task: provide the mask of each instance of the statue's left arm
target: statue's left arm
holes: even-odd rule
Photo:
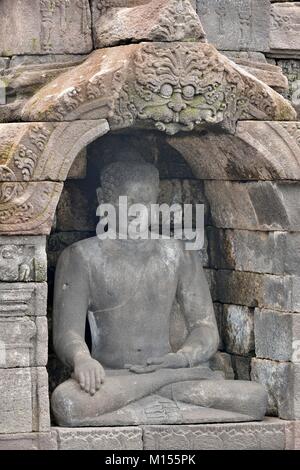
[[[183,259],[180,268],[177,296],[183,314],[185,318],[188,331],[188,336],[183,346],[177,353],[185,356],[189,366],[193,367],[208,361],[217,352],[219,341],[219,335],[210,291],[201,262],[198,252],[194,251],[184,251],[182,255]]]

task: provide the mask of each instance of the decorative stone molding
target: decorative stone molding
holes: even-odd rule
[[[26,284],[22,283],[6,283],[0,282],[0,318],[13,317],[36,316],[46,316],[47,296],[47,283],[30,283]]]
[[[48,384],[48,378],[46,369],[42,367],[35,368],[0,369],[0,392],[2,398],[0,402],[0,434],[39,431],[50,431]]]
[[[57,204],[63,187],[62,183],[42,182],[30,182],[26,183],[12,182],[2,182],[0,185],[0,232],[3,234],[17,235],[22,234],[32,234],[37,235],[48,234],[51,228]]]
[[[172,134],[182,131],[189,131],[217,124],[234,133],[237,121],[242,119],[277,120],[293,120],[296,116],[296,112],[287,101],[278,94],[225,57],[217,52],[213,46],[202,43],[193,44],[183,43],[158,43],[146,44],[142,43],[137,45],[122,46],[109,49],[95,51],[84,63],[58,78],[43,88],[26,103],[22,112],[22,119],[26,121],[71,121],[81,119],[108,119],[111,129],[125,128],[134,125],[157,129]]]
[[[0,125],[0,181],[9,183],[18,182],[41,181],[45,180],[62,181],[66,179],[71,166],[76,157],[85,146],[92,142],[96,138],[100,137],[109,131],[108,123],[104,120],[90,121],[55,123],[42,123],[4,124]]]
[[[282,421],[273,419],[267,419],[261,423],[204,425],[158,426],[144,427],[144,450],[175,450],[179,448],[182,450],[238,450],[283,450],[285,447],[285,426]]]
[[[45,243],[45,237],[22,237],[16,236],[14,237],[0,236],[0,281],[5,282],[39,282],[46,281],[47,275],[47,261]]]

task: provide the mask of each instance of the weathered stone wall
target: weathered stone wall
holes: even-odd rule
[[[233,372],[237,379],[261,381],[269,390],[269,415],[289,420],[300,419],[300,355],[299,296],[300,274],[299,157],[300,123],[293,123],[276,127],[248,127],[244,122],[235,138],[231,139],[209,133],[197,137],[167,138],[158,133],[134,134],[135,145],[147,149],[146,158],[157,163],[161,176],[161,201],[206,203],[206,245],[202,258],[212,290],[221,335],[220,352],[217,367],[223,366],[229,378]],[[259,425],[211,426],[125,430],[112,430],[110,434],[102,430],[72,431],[55,429],[50,435],[50,426],[46,370],[47,356],[47,332],[45,312],[46,294],[46,271],[45,236],[0,236],[0,383],[2,400],[0,406],[0,447],[51,448],[70,448],[76,444],[76,448],[114,448],[118,447],[141,448],[143,442],[147,448],[175,448],[184,441],[187,448],[231,448],[235,447],[270,448],[270,441],[275,448],[299,446],[299,424],[276,422]],[[97,25],[107,6],[130,6],[144,4],[147,0],[69,0],[1,0],[0,5],[0,87],[5,87],[5,106],[0,106],[0,122],[14,121],[14,112],[25,99],[59,74],[84,60],[93,49],[97,39]],[[198,0],[193,2],[201,19],[209,41],[230,58],[287,97],[300,113],[300,3],[263,0]],[[94,234],[96,201],[95,190],[99,183],[99,156],[118,146],[112,137],[105,137],[90,146],[78,156],[70,172],[57,208],[52,232],[47,241],[48,269],[48,304],[50,389],[67,374],[57,362],[51,345],[51,311],[53,280],[57,258],[62,249],[76,241]],[[289,83],[288,90],[279,70],[275,66],[280,66]],[[259,135],[261,144],[253,144]]]

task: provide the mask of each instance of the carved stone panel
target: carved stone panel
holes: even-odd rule
[[[48,391],[48,381],[46,369],[42,367],[40,368],[28,368],[0,369],[0,393],[1,397],[0,404],[0,434],[39,431],[48,431],[50,428]]]
[[[0,28],[0,55],[46,54],[55,53],[66,54],[77,53],[89,53],[92,49],[91,24],[91,14],[88,0],[21,0],[2,0],[0,4],[1,30]]]
[[[31,366],[46,366],[48,359],[48,334],[47,321],[46,317],[2,317],[0,315],[0,368],[28,367]]]
[[[90,142],[108,132],[109,128],[107,121],[103,120],[97,121],[89,121],[58,123],[18,123],[4,124],[0,125],[0,182],[22,182],[48,180],[60,181],[64,181],[67,177],[70,168],[76,157]],[[60,151],[63,147],[64,151]]]
[[[296,2],[290,2],[286,3],[276,3],[272,5],[271,12],[270,48],[272,52],[276,52],[282,54],[285,56],[300,57],[300,3]]]
[[[213,46],[203,43],[192,44],[178,42],[129,45],[96,51],[83,63],[70,72],[66,81],[63,75],[42,89],[25,104],[22,113],[22,119],[28,121],[57,121],[81,119],[100,119],[107,118],[112,129],[126,128],[136,123],[140,126],[154,128],[172,134],[182,131],[190,131],[217,124],[233,132],[239,119],[279,120],[294,120],[297,114],[289,103],[278,94],[217,52]]]
[[[22,283],[6,283],[0,282],[0,318],[13,317],[38,316],[46,316],[47,294],[47,283],[30,283],[26,284]]]
[[[270,10],[270,5],[269,0],[197,0],[197,11],[200,17],[201,21],[210,43],[214,44],[218,48],[224,50],[244,50],[265,51],[269,50]]]
[[[142,429],[138,427],[128,427],[86,428],[53,428],[53,432],[57,434],[58,450],[123,450],[142,450],[143,446],[142,435]]]
[[[62,190],[62,183],[42,182],[39,183],[35,182],[24,183],[12,182],[4,182],[0,184],[0,231],[4,234],[34,234],[32,235],[48,234],[51,228],[57,203]]]
[[[153,426],[144,428],[144,449],[149,450],[211,450],[283,450],[285,447],[285,432],[284,423],[277,420],[271,420],[269,419],[262,423],[230,424],[183,426]]]
[[[40,282],[46,280],[47,272],[47,262],[45,245],[46,241],[44,237],[14,237],[0,236],[0,281],[9,282]]]
[[[93,28],[95,48],[114,46],[120,44],[134,43],[144,41],[164,41],[168,42],[175,41],[205,41],[205,35],[200,20],[191,4],[188,0],[153,0],[143,5],[130,8],[119,8],[115,9],[99,10],[99,4],[94,5],[94,21]]]

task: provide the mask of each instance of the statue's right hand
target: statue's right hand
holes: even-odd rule
[[[75,358],[74,365],[74,370],[73,377],[80,385],[81,389],[93,396],[100,389],[101,385],[104,381],[105,377],[105,372],[102,366],[97,360],[93,359],[89,356],[83,355]]]

